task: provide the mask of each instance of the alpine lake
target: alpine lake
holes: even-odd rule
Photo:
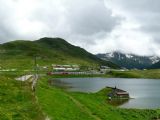
[[[54,85],[55,85],[59,87],[64,87],[68,89],[66,90],[80,92],[93,93],[97,92],[102,89],[106,87],[115,87],[116,85],[116,88],[124,90],[128,92],[130,96],[131,99],[124,101],[126,102],[121,102],[116,106],[123,108],[128,108],[147,109],[155,109],[160,108],[160,80],[158,79],[138,79],[114,78],[101,78],[98,77],[94,78],[62,78],[54,79]]]

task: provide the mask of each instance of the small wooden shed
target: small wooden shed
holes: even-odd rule
[[[109,98],[110,99],[116,98],[121,99],[129,99],[129,93],[126,91],[119,89],[117,89],[116,87],[111,89],[113,90],[107,95]]]

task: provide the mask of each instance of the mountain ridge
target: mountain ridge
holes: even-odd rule
[[[106,65],[112,68],[118,68],[120,67],[116,65],[109,61],[107,62],[103,60],[100,59],[94,55],[88,52],[84,49],[77,46],[75,46],[69,43],[63,39],[61,38],[51,38],[45,37],[34,41],[22,40],[18,40],[0,44],[0,51],[4,51],[0,53],[0,54],[3,61],[3,66],[15,66],[13,67],[20,66],[25,66],[26,62],[27,63],[33,64],[33,60],[34,56],[42,57],[41,58],[39,64],[45,65],[46,63],[51,64],[71,64],[92,65]]]
[[[160,69],[160,61],[150,66],[149,69]]]
[[[97,58],[98,57],[104,60],[113,62],[113,63],[117,64],[122,67],[129,69],[145,69],[149,67],[155,63],[157,63],[160,59],[160,57],[156,56],[141,56],[133,54],[128,54],[116,51],[112,52],[103,54],[97,54]]]

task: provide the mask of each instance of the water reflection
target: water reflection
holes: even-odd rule
[[[49,85],[60,88],[65,89],[69,89],[73,88],[69,83],[62,81],[59,79],[56,79],[52,80],[48,80]]]
[[[115,106],[119,106],[124,104],[128,102],[130,100],[128,99],[114,99],[110,100],[107,100],[107,103],[112,105]]]

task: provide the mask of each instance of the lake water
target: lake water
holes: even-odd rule
[[[133,99],[131,99],[118,107],[129,108],[141,108],[139,109],[148,108],[146,109],[160,108],[160,80],[154,79],[134,79],[116,78],[64,78],[59,80],[57,80],[61,83],[65,83],[65,85],[72,86],[68,89],[72,91],[89,92],[96,92],[106,87],[107,86],[111,87],[115,87],[115,86],[120,89],[122,89],[128,92],[129,92],[131,98],[135,98]]]

